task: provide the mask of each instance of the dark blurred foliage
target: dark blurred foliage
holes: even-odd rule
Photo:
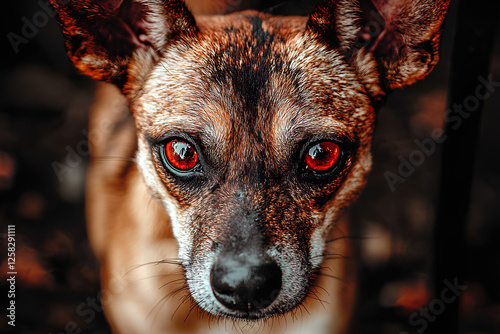
[[[2,61],[0,65],[0,159],[1,291],[0,332],[9,331],[4,313],[7,306],[6,257],[7,253],[5,240],[7,225],[16,225],[17,270],[16,293],[17,315],[15,333],[54,333],[65,332],[74,325],[84,333],[109,333],[104,316],[98,307],[91,306],[99,291],[98,265],[88,246],[85,229],[84,204],[85,169],[88,159],[86,148],[87,113],[93,99],[95,84],[92,80],[77,74],[66,56],[59,27],[44,4],[49,1],[21,0],[5,4],[2,12]],[[445,108],[455,19],[453,7],[447,22],[443,43],[441,62],[427,79],[401,91],[394,92],[378,116],[378,126],[373,144],[374,166],[365,191],[350,213],[354,236],[365,237],[355,240],[356,250],[361,259],[358,304],[356,310],[357,331],[362,334],[416,332],[408,321],[412,313],[429,304],[432,254],[431,237],[435,216],[439,179],[439,145],[412,174],[391,191],[384,176],[385,171],[397,172],[401,157],[407,157],[418,148],[414,141],[429,139],[434,129],[441,128]],[[463,333],[500,333],[500,132],[496,128],[500,122],[500,94],[496,91],[486,102],[479,144],[467,235],[467,258],[462,259],[467,273],[467,288],[463,294],[461,327]],[[249,8],[268,10],[276,14],[304,15],[312,5],[311,1],[216,0],[216,11],[225,12]],[[43,23],[41,12],[47,13],[48,21],[28,33],[33,35],[15,51],[9,39],[12,33],[22,36],[24,26],[36,16]],[[494,81],[500,81],[500,41],[497,40],[491,67]],[[69,170],[54,170],[54,162],[72,166]],[[468,159],[471,152],[463,152],[463,159]]]

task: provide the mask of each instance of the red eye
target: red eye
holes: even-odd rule
[[[166,156],[170,164],[175,168],[182,171],[186,171],[190,170],[196,166],[198,161],[198,157],[195,149],[191,145],[184,141],[180,140],[172,140],[166,144],[165,149]]]
[[[305,161],[308,168],[312,170],[317,172],[321,172],[326,171],[334,166],[338,160],[340,155],[340,150],[338,145],[332,142],[321,142],[311,147],[308,151],[305,157]]]

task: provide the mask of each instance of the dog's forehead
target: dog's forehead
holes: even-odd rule
[[[149,134],[157,138],[172,128],[178,128],[188,132],[202,132],[214,138],[229,138],[234,128],[273,139],[277,142],[283,141],[294,131],[319,131],[326,126],[342,131],[359,122],[352,121],[358,115],[367,111],[362,86],[358,83],[355,73],[348,65],[339,51],[327,47],[305,34],[306,17],[274,17],[251,11],[228,16],[219,16],[199,19],[200,33],[197,39],[174,44],[166,52],[162,61],[153,72],[146,86],[145,93],[140,99],[142,123],[147,125]]]

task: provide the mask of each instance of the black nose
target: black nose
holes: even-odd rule
[[[218,259],[212,268],[211,273],[211,285],[215,296],[220,302],[231,310],[247,312],[263,309],[268,306],[275,300],[279,293],[281,287],[282,273],[278,265],[268,257],[242,253],[236,256],[224,256]]]

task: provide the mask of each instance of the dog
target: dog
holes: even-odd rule
[[[90,121],[92,154],[87,181],[87,213],[89,241],[101,264],[102,288],[100,299],[114,333],[249,333],[253,332],[300,333],[306,330],[322,333],[347,333],[355,294],[355,278],[349,240],[349,226],[341,214],[359,196],[371,167],[370,148],[377,112],[389,92],[424,78],[438,62],[440,37],[449,0],[318,0],[308,17],[280,17],[251,10],[222,16],[194,16],[182,0],[83,0],[79,1],[51,0],[58,13],[70,59],[82,73],[106,83],[100,85]]]

